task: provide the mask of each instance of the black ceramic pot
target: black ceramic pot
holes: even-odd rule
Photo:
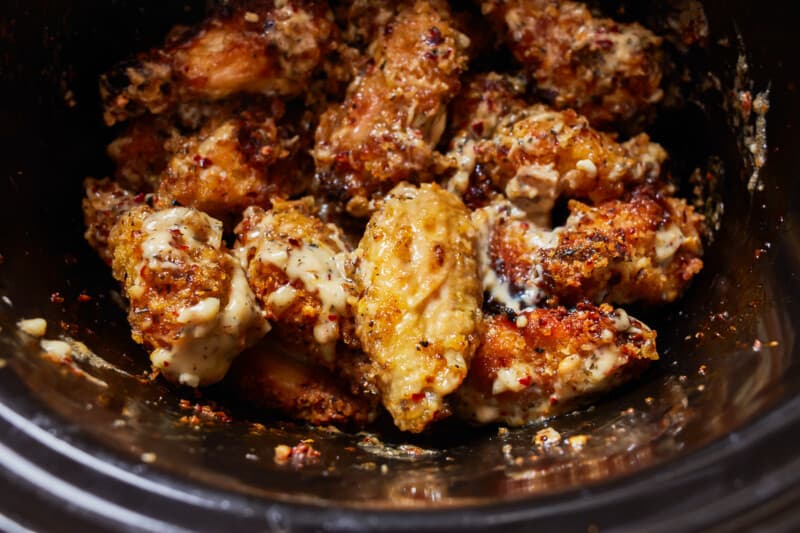
[[[710,206],[724,205],[721,228],[707,248],[706,267],[683,301],[666,309],[638,313],[658,330],[662,360],[642,379],[588,409],[549,422],[562,436],[589,435],[582,452],[566,446],[538,449],[530,440],[541,426],[500,433],[497,428],[471,429],[452,424],[414,439],[385,429],[377,432],[385,447],[359,435],[314,429],[231,406],[232,422],[205,416],[201,430],[180,419],[192,413],[179,403],[225,402],[225,390],[209,390],[200,398],[162,383],[135,379],[148,368],[145,353],[130,340],[124,314],[112,297],[111,275],[82,240],[81,179],[109,173],[103,149],[112,134],[102,126],[96,75],[127,54],[155,43],[173,23],[198,18],[201,6],[179,2],[13,0],[0,6],[0,387],[0,529],[259,530],[352,530],[531,529],[673,531],[708,527],[790,529],[800,525],[800,456],[795,451],[800,432],[800,349],[795,336],[800,303],[800,201],[798,141],[800,55],[794,51],[796,18],[792,2],[705,1],[710,30],[706,48],[674,53],[687,99],[664,108],[650,132],[669,149],[686,194],[693,192],[688,179],[694,168]],[[65,334],[82,340],[114,368],[87,368],[93,380],[41,358],[35,346],[15,333],[18,318],[46,317],[49,337]],[[760,171],[760,189],[748,191],[754,161],[743,138],[756,116],[743,117],[732,101],[769,89],[767,164]],[[320,462],[299,468],[274,464],[273,447],[311,437],[321,454]],[[625,14],[664,26],[664,3],[628,2]],[[736,68],[741,55],[750,69]]]

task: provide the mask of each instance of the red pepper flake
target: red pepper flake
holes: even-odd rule
[[[425,396],[424,392],[420,392],[412,394],[411,399],[414,402],[418,402],[422,400]]]
[[[477,122],[473,123],[471,127],[473,131],[476,135],[480,136],[483,134],[484,128],[484,124],[481,120]]]
[[[532,377],[530,376],[525,376],[521,378],[517,381],[522,385],[526,387],[530,385],[532,381]]]
[[[553,406],[559,403],[557,397],[553,396],[551,396],[549,402],[550,400],[550,405]]]
[[[296,248],[300,247],[300,242],[298,239],[294,238],[289,238],[288,241],[291,246]]]
[[[140,203],[144,202],[146,196],[144,192],[141,192],[136,195],[135,195],[133,199],[136,203]]]
[[[202,156],[198,154],[193,157],[194,162],[198,164],[201,168],[207,168],[213,165],[213,161],[208,158]]]
[[[92,298],[89,294],[81,293],[76,299],[80,302],[88,302],[92,300]]]
[[[336,322],[338,320],[338,316],[334,314],[330,314],[329,316],[328,314],[328,320],[332,322]]]
[[[50,296],[50,302],[53,303],[63,303],[64,299],[61,294],[57,291],[53,292]]]

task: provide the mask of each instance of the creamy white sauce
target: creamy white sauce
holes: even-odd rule
[[[245,348],[270,329],[248,284],[243,270],[233,257],[225,254],[222,259],[230,263],[231,279],[224,298],[207,298],[180,310],[176,321],[182,326],[175,339],[170,339],[169,347],[159,347],[151,353],[151,363],[167,378],[192,387],[214,383],[225,375],[233,358]],[[179,232],[183,242],[191,250],[205,247],[222,248],[222,223],[196,210],[179,207],[151,213],[143,222],[142,229],[145,236],[141,246],[143,265],[154,271],[186,267],[187,252],[175,250],[175,237]],[[143,290],[144,282],[140,280],[128,292]]]
[[[35,337],[42,337],[46,334],[47,323],[45,319],[41,318],[34,318],[30,319],[24,319],[17,322],[17,326],[19,330],[28,335]]]
[[[670,223],[664,228],[657,231],[655,235],[655,257],[658,262],[663,265],[671,261],[686,239],[679,226],[674,223]]]

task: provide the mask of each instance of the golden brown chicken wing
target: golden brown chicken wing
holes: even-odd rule
[[[298,347],[319,363],[329,368],[335,368],[339,341],[352,345],[357,345],[354,335],[354,318],[357,295],[354,283],[350,279],[346,264],[349,250],[343,240],[341,230],[332,224],[326,224],[316,217],[313,198],[307,197],[298,201],[277,201],[269,212],[254,206],[246,210],[243,219],[236,229],[237,237],[235,253],[247,272],[249,282],[279,336]]]
[[[311,362],[293,356],[293,345],[284,346],[280,343],[265,341],[248,350],[235,360],[226,381],[231,384],[238,396],[251,406],[276,409],[291,417],[315,424],[329,424],[362,426],[374,419],[377,411],[376,395],[358,395],[351,392],[349,384],[325,368]]]
[[[285,198],[303,192],[309,185],[312,173],[310,159],[305,152],[310,141],[310,131],[303,131],[303,122],[296,124],[297,117],[281,120],[282,106],[278,101],[270,106],[251,106],[232,115],[222,115],[212,120],[196,134],[172,139],[170,149],[174,152],[159,182],[156,205],[163,208],[176,204],[195,207],[230,224],[245,208],[252,205],[270,207],[272,199]]]
[[[458,76],[465,69],[467,58],[464,52],[469,40],[454,28],[445,3],[433,5],[421,0],[404,9],[386,26],[369,49],[370,65],[350,84],[344,103],[332,105],[321,117],[313,153],[316,164],[320,189],[328,195],[344,200],[350,213],[362,216],[371,212],[369,202],[373,195],[381,195],[403,180],[418,182],[432,179],[434,149],[444,130],[446,119],[446,104],[459,88]]]
[[[535,218],[548,218],[556,199],[561,195],[588,199],[594,202],[620,197],[630,185],[658,178],[661,173],[661,165],[666,158],[666,153],[658,144],[650,142],[646,134],[641,134],[620,145],[614,137],[591,128],[587,120],[571,110],[556,111],[546,106],[537,104],[503,117],[490,138],[477,141],[474,145],[474,163],[481,165],[482,171],[500,191]]]
[[[179,103],[194,100],[216,100],[238,93],[255,93],[268,95],[291,96],[303,93],[312,75],[322,60],[333,35],[332,15],[324,1],[238,0],[223,5],[198,26],[174,33],[162,48],[154,49],[122,63],[101,77],[100,87],[105,110],[105,120],[110,125],[145,112],[162,113]]]
[[[373,215],[357,251],[356,279],[361,292],[356,319],[356,331],[364,350],[373,362],[384,404],[401,430],[420,432],[430,423],[449,414],[445,397],[456,389],[465,376],[477,342],[477,328],[480,318],[481,288],[477,275],[475,232],[466,208],[457,197],[434,184],[413,185],[399,184],[387,197],[381,209]]]
[[[655,342],[656,333],[621,310],[613,310],[608,304],[598,307],[582,304],[574,309],[557,308],[528,310],[516,315],[514,321],[503,315],[487,316],[481,326],[481,341],[466,380],[455,395],[454,406],[459,416],[478,423],[502,422],[509,425],[518,426],[571,410],[595,395],[609,390],[636,376],[653,360],[658,359]]]
[[[522,63],[536,83],[538,92],[559,109],[572,108],[589,119],[597,127],[644,117],[648,109],[662,98],[663,93],[660,87],[662,75],[661,39],[638,24],[622,24],[609,19],[594,17],[584,3],[561,0],[482,0],[482,11],[506,36],[508,44],[518,61]]]
[[[114,253],[113,275],[122,285],[130,304],[128,317],[134,340],[152,350],[150,356],[153,367],[171,381],[194,387],[212,384],[222,379],[234,357],[263,336],[269,328],[249,286],[244,272],[236,260],[227,251],[222,241],[222,223],[194,209],[179,207],[158,211],[145,206],[139,206],[127,212],[112,229],[109,244]]]
[[[567,305],[582,301],[623,304],[638,301],[653,304],[672,302],[679,296],[693,276],[702,269],[701,217],[682,200],[666,197],[640,189],[628,201],[612,200],[593,207],[572,200],[569,205],[571,214],[564,226],[550,232],[537,227],[507,209],[495,215],[489,250],[490,265],[501,280],[509,281],[511,292],[519,295],[526,305],[534,305],[543,299]]]
[[[122,187],[118,183],[107,178],[101,179],[87,178],[84,182],[85,195],[82,204],[86,229],[84,236],[88,242],[106,263],[110,265],[113,258],[113,252],[109,247],[108,240],[112,229],[122,215],[131,209],[143,203],[145,199],[143,194],[138,195]]]

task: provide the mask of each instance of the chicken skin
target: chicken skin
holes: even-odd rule
[[[655,343],[656,333],[639,321],[605,304],[598,307],[582,304],[573,309],[560,308],[527,310],[515,316],[514,322],[504,315],[486,316],[481,328],[481,341],[466,380],[456,394],[454,405],[459,416],[478,423],[501,422],[515,427],[571,410],[600,393],[605,392],[635,377],[658,357]]]
[[[455,29],[445,2],[433,4],[420,0],[404,9],[388,23],[369,48],[370,63],[350,85],[344,102],[335,104],[322,114],[316,134],[313,155],[316,163],[318,184],[321,191],[346,203],[347,211],[361,217],[372,211],[370,200],[385,193],[401,181],[421,182],[433,179],[435,147],[444,132],[447,103],[459,90],[459,76],[466,66],[467,58],[465,52],[470,40]]]
[[[85,195],[82,204],[86,229],[84,236],[89,244],[108,265],[112,264],[113,252],[109,245],[109,236],[114,226],[126,212],[144,202],[144,195],[138,195],[122,187],[118,183],[107,178],[101,179],[87,178],[84,182]]]
[[[652,106],[662,98],[663,92],[660,87],[662,75],[661,39],[639,24],[622,24],[609,19],[594,17],[584,3],[562,0],[482,0],[482,12],[505,34],[507,43],[517,60],[522,64],[536,84],[538,92],[558,109],[570,108],[587,117],[593,126],[602,127],[643,117]]]
[[[222,223],[194,209],[179,207],[158,211],[145,206],[138,206],[124,214],[111,231],[108,244],[113,252],[113,275],[122,285],[130,304],[128,317],[134,340],[150,349],[152,366],[170,381],[193,387],[209,385],[222,380],[235,356],[258,340],[268,331],[269,327],[248,284],[244,271],[222,243]]]
[[[466,208],[457,197],[434,184],[424,184],[418,187],[400,183],[388,196],[382,207],[371,219],[357,251],[356,281],[362,295],[357,308],[356,331],[364,350],[373,362],[383,403],[401,430],[419,432],[432,422],[450,414],[445,397],[454,391],[464,379],[477,343],[477,329],[480,318],[481,289],[477,276],[475,232]]]
[[[222,6],[198,26],[183,30],[174,31],[164,46],[139,55],[118,65],[101,77],[100,85],[106,123],[110,125],[144,113],[160,114],[172,108],[178,103],[196,100],[217,100],[239,93],[253,93],[274,96],[296,96],[303,93],[311,77],[323,59],[333,35],[332,15],[324,1],[238,0]]]

